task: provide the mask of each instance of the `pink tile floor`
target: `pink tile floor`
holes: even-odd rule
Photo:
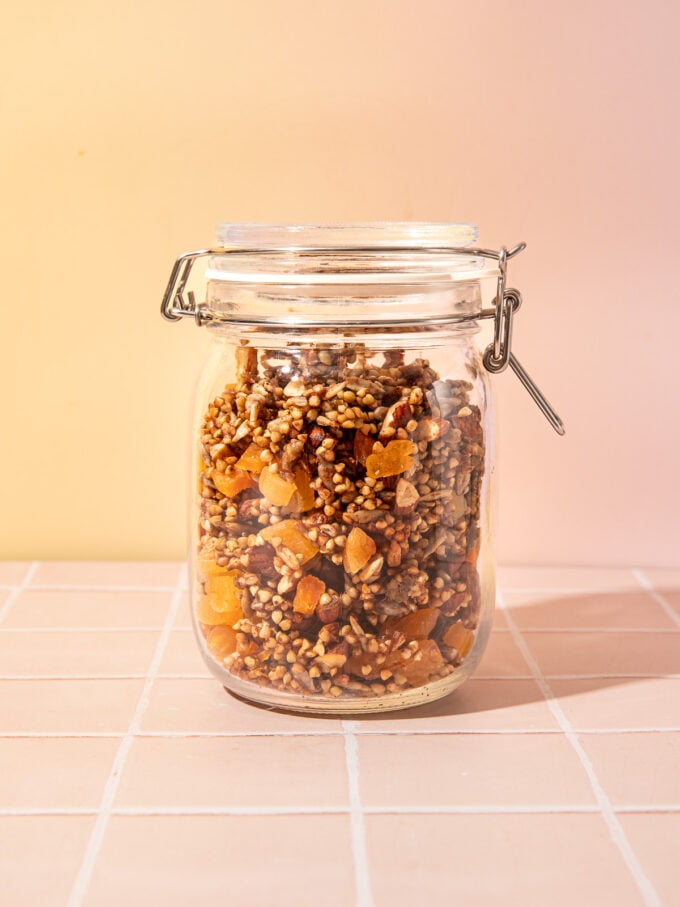
[[[199,658],[189,627],[184,568],[174,563],[0,563],[0,901],[4,907],[95,907],[146,904],[180,907],[204,900],[257,907],[318,903],[324,907],[429,907],[433,905],[649,905],[680,905],[680,571],[559,568],[506,568],[500,571],[499,609],[492,639],[478,672],[467,685],[445,700],[405,713],[353,721],[289,716],[249,706],[225,694]]]

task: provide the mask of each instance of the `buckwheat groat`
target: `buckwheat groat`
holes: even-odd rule
[[[404,352],[377,353],[356,345],[342,347],[265,351],[242,345],[237,352],[237,376],[208,407],[201,436],[199,489],[202,500],[199,536],[197,619],[211,656],[229,672],[250,683],[317,697],[373,697],[422,686],[452,673],[470,652],[477,626],[480,596],[476,563],[479,544],[480,489],[484,468],[484,442],[479,409],[469,402],[470,383],[440,379],[424,358],[407,361]]]

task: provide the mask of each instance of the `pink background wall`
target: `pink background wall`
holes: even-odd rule
[[[175,253],[208,243],[219,220],[470,220],[480,224],[485,246],[527,240],[528,250],[512,265],[511,282],[522,290],[526,303],[516,320],[515,349],[566,420],[567,438],[555,436],[510,373],[497,378],[500,418],[500,558],[507,562],[679,564],[680,560],[680,493],[677,475],[680,406],[677,342],[680,330],[677,284],[680,129],[678,125],[680,4],[673,2],[393,2],[370,0],[335,2],[101,2],[62,0],[16,5],[5,12],[2,60],[2,120],[6,131],[0,152],[4,291],[1,381],[13,391],[5,402],[6,440],[0,458],[4,556],[179,557],[184,545],[184,465],[189,387],[205,340],[191,325],[163,326],[156,310]]]

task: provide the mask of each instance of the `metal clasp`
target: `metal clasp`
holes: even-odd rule
[[[498,260],[499,274],[494,308],[485,309],[474,317],[494,319],[494,340],[486,349],[483,358],[484,365],[490,373],[501,373],[509,365],[558,434],[565,435],[565,430],[562,421],[543,394],[511,351],[513,316],[522,304],[522,297],[518,290],[506,287],[508,260],[527,248],[524,242],[508,250],[503,246],[499,251],[475,248],[434,249],[430,251],[476,255]],[[203,249],[181,254],[174,265],[161,305],[161,314],[166,320],[176,321],[184,317],[193,317],[199,326],[213,319],[205,304],[197,305],[193,292],[185,290],[194,263],[199,258],[211,255],[225,254],[225,249]],[[302,251],[292,247],[284,249],[252,249],[239,251],[251,253],[257,252]],[[413,251],[413,247],[394,247],[391,251]],[[378,249],[363,248],[354,251],[382,251]],[[305,248],[305,252],[325,250]],[[462,319],[454,317],[449,320],[453,322]]]
[[[486,348],[483,359],[486,369],[492,373],[500,373],[509,365],[558,434],[565,435],[565,429],[562,421],[549,402],[512,352],[512,324],[514,314],[522,304],[521,294],[515,288],[506,288],[507,260],[524,249],[527,245],[522,243],[509,251],[503,246],[498,253],[499,273],[495,305],[493,342]]]
[[[161,316],[170,321],[177,321],[184,317],[194,317],[199,326],[211,319],[204,305],[197,305],[193,291],[188,291],[185,298],[184,293],[193,265],[198,258],[216,254],[215,250],[203,249],[182,254],[177,259],[173,267],[170,277],[161,305]]]

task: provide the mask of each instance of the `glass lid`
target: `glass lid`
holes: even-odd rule
[[[222,223],[217,230],[218,249],[213,250],[206,277],[210,280],[267,284],[414,284],[419,285],[448,283],[497,275],[497,263],[479,254],[471,246],[478,238],[477,226],[465,223],[377,222],[372,223],[337,223],[296,225],[249,223]]]

